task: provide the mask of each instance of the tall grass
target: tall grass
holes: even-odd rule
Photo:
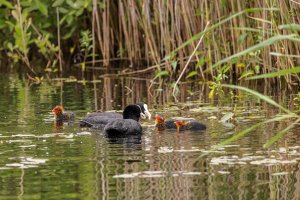
[[[272,72],[279,70],[292,68],[300,63],[300,58],[294,55],[300,54],[299,37],[299,27],[300,19],[298,15],[300,8],[299,4],[293,1],[270,0],[262,1],[249,0],[245,1],[227,0],[194,0],[178,1],[168,0],[164,1],[158,0],[122,0],[116,1],[102,0],[78,0],[74,5],[65,0],[45,1],[36,0],[37,5],[31,5],[29,0],[23,0],[19,6],[15,6],[9,0],[3,0],[2,7],[7,8],[12,11],[23,9],[27,11],[26,17],[33,20],[26,31],[33,38],[37,33],[33,30],[33,26],[37,27],[43,38],[49,38],[48,43],[59,44],[60,49],[59,53],[66,59],[71,58],[75,53],[79,53],[80,39],[80,32],[90,30],[93,38],[93,51],[88,53],[93,54],[89,58],[95,62],[100,61],[106,66],[112,66],[110,61],[115,59],[128,60],[133,69],[142,69],[148,66],[158,65],[157,70],[162,71],[160,64],[164,63],[164,67],[173,79],[182,71],[189,57],[194,50],[200,37],[204,34],[203,45],[197,49],[194,62],[190,62],[188,73],[195,71],[198,78],[209,79],[218,73],[213,67],[229,65],[230,78],[237,78],[247,74],[256,74]],[[12,43],[18,40],[17,35],[3,33],[15,32],[11,28],[16,22],[8,15],[0,15],[1,38],[6,39],[1,41],[2,57],[6,51],[19,52],[25,47],[18,47]],[[53,57],[40,54],[40,46],[36,47],[37,41],[27,41],[23,39],[23,43],[28,46],[28,53],[24,54],[26,64],[30,65],[30,59],[38,58],[50,61]],[[286,74],[285,78],[288,83],[292,82],[293,77]],[[203,31],[208,20],[211,24],[205,33]],[[165,59],[169,54],[172,59]],[[57,29],[61,34],[55,34]],[[15,58],[13,53],[10,58]],[[48,33],[51,37],[45,37]],[[75,51],[69,51],[75,47]],[[55,23],[59,19],[59,24]],[[43,23],[48,25],[43,27]],[[35,66],[30,66],[32,70]]]

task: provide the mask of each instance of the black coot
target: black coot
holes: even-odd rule
[[[103,128],[104,128],[104,126],[110,122],[114,121],[114,120],[118,119],[129,118],[126,116],[122,117],[124,116],[122,114],[110,112],[95,112],[88,114],[86,117],[79,122],[81,127]],[[147,117],[150,119],[151,117],[151,115],[149,111],[148,112],[148,108],[147,104],[142,103],[138,103],[134,105],[139,109],[140,115],[140,117],[144,119]],[[125,115],[131,115],[130,110],[127,112],[125,112]]]
[[[142,133],[142,128],[140,124],[139,125],[139,120],[142,114],[141,109],[139,105],[129,105],[124,109],[123,114],[123,119],[116,119],[112,120],[106,124],[104,128],[104,132],[110,137],[117,137],[129,135],[141,135]]]

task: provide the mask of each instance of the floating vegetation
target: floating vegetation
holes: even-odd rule
[[[12,160],[19,160],[19,162],[9,163],[5,165],[8,167],[13,167],[26,168],[30,168],[37,167],[41,164],[45,164],[48,160],[49,159],[41,159],[30,157],[15,157],[11,158],[8,159]]]
[[[277,165],[281,165],[298,164],[297,159],[293,159],[273,158],[268,158],[265,156],[246,156],[242,157],[236,156],[223,156],[219,157],[213,157],[210,162],[210,164],[215,165],[247,165],[245,164],[258,165],[270,166]]]
[[[20,145],[19,147],[23,148],[27,148],[36,147],[36,145],[34,144],[30,145]]]
[[[272,173],[272,176],[284,176],[290,174],[290,172],[280,172],[276,173]]]
[[[234,116],[234,113],[230,112],[228,113],[226,113],[220,120],[221,123],[226,123],[232,120]]]
[[[82,131],[84,132],[79,132],[75,134],[78,136],[91,135],[93,133],[86,131]]]
[[[31,140],[9,140],[6,142],[11,143],[30,143],[33,141]]]
[[[142,172],[138,172],[125,174],[115,175],[114,174],[113,178],[158,178],[170,176],[170,177],[185,176],[194,176],[206,174],[208,173],[197,172],[181,171],[174,171],[170,172],[164,171],[144,171]]]
[[[220,108],[216,107],[209,106],[205,106],[207,107],[195,108],[189,110],[190,112],[201,113],[211,113],[220,112]]]
[[[170,153],[174,151],[172,147],[161,147],[158,149],[158,153]]]

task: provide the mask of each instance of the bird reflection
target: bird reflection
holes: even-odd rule
[[[124,144],[127,149],[138,150],[142,150],[141,145],[141,135],[128,135],[124,137],[125,136],[114,136],[114,137],[106,135],[107,141],[110,144]]]

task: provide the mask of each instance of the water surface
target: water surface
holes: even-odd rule
[[[33,85],[17,75],[1,75],[0,87],[0,199],[299,199],[300,182],[299,164],[300,152],[299,127],[294,128],[282,139],[269,149],[262,149],[263,144],[275,133],[289,125],[288,121],[269,124],[224,147],[208,153],[212,146],[260,121],[277,113],[273,108],[247,97],[236,104],[231,101],[220,103],[209,102],[203,94],[202,86],[185,86],[186,91],[194,87],[195,94],[182,93],[177,104],[167,103],[171,98],[166,91],[153,89],[151,94],[147,93],[151,80],[121,79],[105,78],[98,82],[91,82],[45,81],[40,85]],[[79,128],[78,121],[88,112],[95,110],[121,110],[126,104],[143,101],[148,103],[152,113],[158,112],[167,118],[175,116],[193,117],[207,124],[208,128],[205,132],[183,132],[167,131],[160,133],[154,131],[154,119],[142,122],[144,133],[141,137],[132,137],[116,139],[108,139],[101,131]],[[55,127],[51,110],[56,104],[63,104],[64,108],[76,112],[76,121],[72,124],[66,124],[62,127]],[[239,111],[234,122],[222,124],[219,120],[227,113],[235,110]]]

